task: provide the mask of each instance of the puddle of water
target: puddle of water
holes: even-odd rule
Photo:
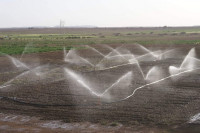
[[[61,121],[48,121],[40,120],[40,119],[36,117],[24,116],[20,115],[6,114],[0,113],[0,130],[7,131],[26,132],[29,130],[29,131],[40,132],[41,130],[41,133],[43,129],[47,130],[64,131],[80,131],[84,130],[89,131],[99,131],[107,129],[111,130],[111,131],[119,129],[122,127],[122,124],[120,124],[114,127],[110,126],[105,126],[98,124],[93,124],[88,122],[74,123],[65,123]]]
[[[34,117],[19,115],[8,114],[0,113],[0,131],[7,132],[23,133],[30,132],[36,132],[41,133],[45,132],[52,133],[56,132],[63,133],[67,131],[74,132],[134,132],[132,133],[141,132],[148,132],[146,133],[152,132],[157,133],[161,132],[160,130],[156,128],[152,128],[150,129],[143,126],[142,127],[138,126],[132,127],[126,127],[118,122],[116,126],[107,125],[95,124],[89,122],[71,123],[65,123],[61,121],[57,120],[51,121],[44,120],[40,120],[38,117]]]

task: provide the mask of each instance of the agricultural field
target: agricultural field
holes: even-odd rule
[[[0,51],[4,53],[11,54],[20,54],[23,52],[24,48],[27,44],[32,43],[34,47],[33,51],[28,52],[40,52],[55,51],[63,49],[63,46],[70,47],[78,47],[81,45],[105,44],[127,44],[138,43],[144,45],[150,45],[163,44],[167,45],[184,44],[199,44],[200,42],[199,36],[200,32],[200,27],[181,27],[179,28],[162,27],[158,28],[64,28],[60,29],[52,28],[46,28],[42,29],[38,28],[20,29],[0,29]]]
[[[15,132],[78,132],[82,131],[87,132],[141,132],[168,133],[175,132],[186,133],[190,132],[197,133],[200,129],[200,104],[200,39],[200,27],[161,27],[147,28],[139,27],[137,28],[33,28],[11,29],[0,29],[0,131]]]

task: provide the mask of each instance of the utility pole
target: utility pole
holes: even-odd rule
[[[65,21],[64,21],[60,19],[60,35],[61,33],[61,28],[64,27]]]
[[[60,28],[64,27],[65,23],[65,21],[61,20],[60,21]]]

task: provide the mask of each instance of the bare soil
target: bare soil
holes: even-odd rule
[[[183,77],[174,83],[170,79],[163,83],[146,87],[137,91],[132,97],[124,101],[110,103],[106,103],[86,92],[81,90],[76,91],[76,89],[65,80],[62,72],[60,68],[69,67],[83,74],[87,74],[91,76],[100,74],[99,75],[103,76],[111,72],[115,78],[122,74],[126,71],[135,68],[131,65],[122,66],[110,70],[100,71],[95,71],[90,68],[73,66],[64,62],[63,59],[63,51],[56,52],[51,52],[25,55],[24,61],[34,66],[38,58],[41,65],[48,64],[55,70],[53,83],[51,78],[47,81],[41,83],[39,79],[33,83],[27,84],[23,80],[24,84],[17,84],[8,91],[0,91],[0,113],[7,114],[35,117],[41,119],[37,121],[50,121],[59,120],[66,123],[87,123],[100,125],[99,128],[95,130],[86,128],[84,131],[108,132],[123,132],[125,131],[130,132],[137,128],[137,131],[148,132],[195,132],[199,131],[199,126],[188,124],[189,118],[194,115],[200,112],[200,73],[192,72],[193,76],[189,75]],[[3,56],[0,59],[0,80],[1,84],[23,72],[23,70],[19,70],[12,66],[7,58]],[[164,60],[157,62],[143,62],[140,64],[144,71],[148,68],[155,65],[159,65],[166,69],[171,65],[177,65],[182,62],[182,58],[175,57],[170,59]],[[145,47],[152,49],[180,48],[185,56],[192,47],[196,47],[197,58],[200,58],[200,47],[195,45],[172,45],[168,46],[158,45],[146,45]],[[13,128],[24,127],[26,132],[30,127],[30,132],[34,128],[39,128],[41,132],[49,132],[51,129],[39,127],[32,124],[16,124],[16,122],[7,122],[0,120],[0,131],[8,131],[1,128],[3,125],[9,126]],[[97,61],[99,57],[83,51],[82,53],[86,58],[87,56]],[[115,126],[123,125],[122,127],[116,130],[108,129],[108,126],[112,125],[113,122]],[[138,79],[137,77],[135,82],[139,85],[144,83]],[[64,132],[66,130],[60,129],[53,129],[52,132],[56,131],[60,131]],[[130,46],[132,45],[127,45],[130,51],[135,49]],[[69,132],[78,132],[81,130],[71,130]],[[107,51],[103,49],[99,49],[106,53]],[[105,84],[110,81],[106,79]],[[110,45],[116,47],[120,45]],[[104,127],[100,127],[103,125],[107,125]]]

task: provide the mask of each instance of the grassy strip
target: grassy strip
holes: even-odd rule
[[[200,40],[168,40],[170,41],[166,40],[153,40],[147,41],[149,40],[145,41],[136,41],[140,44],[144,44],[142,45],[151,44],[156,44],[171,45],[175,45],[188,44],[188,45],[195,44],[200,44]]]
[[[49,41],[34,42],[34,45],[36,42],[36,46],[35,44],[34,47],[30,47],[26,52],[27,53],[35,53],[42,52],[55,51],[62,50],[65,45],[67,50],[68,49],[72,48],[71,46],[74,46],[78,44],[81,45],[100,44],[117,44],[121,43],[122,44],[126,44],[137,43],[145,45],[150,44],[157,44],[170,45],[179,44],[177,45],[185,44],[189,44],[187,45],[194,44],[200,44],[200,40],[169,40],[171,41],[163,40],[141,40],[137,41],[133,40],[118,40],[107,39],[103,40],[95,41],[97,42],[90,40],[81,42],[79,41],[75,41],[69,42],[71,41],[66,42],[60,41],[55,42]],[[0,52],[8,54],[21,54],[24,50],[25,47],[28,42],[22,42],[18,41],[12,42],[13,41],[9,42],[5,41],[7,42],[1,43],[3,45],[0,45]],[[69,45],[66,44],[70,44],[70,47]],[[81,46],[80,48],[82,48]]]
[[[20,46],[0,46],[0,52],[11,55],[14,54],[22,54],[25,48],[26,47]],[[61,50],[64,48],[62,47],[54,47],[45,46],[41,47],[33,47],[29,48],[24,52],[27,53],[34,53],[43,52],[54,51]],[[70,47],[67,47],[67,49],[70,49]]]
[[[26,49],[26,53],[33,53],[44,52],[62,50],[64,46],[67,49],[74,47],[72,48],[83,48],[82,45],[101,44],[132,44],[137,43],[145,45],[150,44],[161,44],[165,45],[188,44],[188,45],[193,44],[200,44],[200,39],[199,41],[198,35],[186,34],[185,32],[182,36],[182,34],[170,35],[160,35],[152,33],[153,34],[143,34],[135,35],[137,34],[132,34],[132,32],[137,32],[133,30],[130,30],[129,35],[125,34],[126,31],[121,31],[120,33],[116,33],[116,31],[109,31],[109,34],[107,34],[96,32],[93,34],[85,33],[84,35],[82,34],[0,34],[0,52],[8,54],[21,54],[24,50],[25,47],[29,47]],[[171,30],[171,32],[176,32],[173,28],[171,29],[167,29],[159,30],[163,32],[167,30]],[[145,32],[142,29],[141,32]],[[152,30],[146,30],[149,32]],[[32,42],[31,45],[30,44],[29,46],[30,42]]]

